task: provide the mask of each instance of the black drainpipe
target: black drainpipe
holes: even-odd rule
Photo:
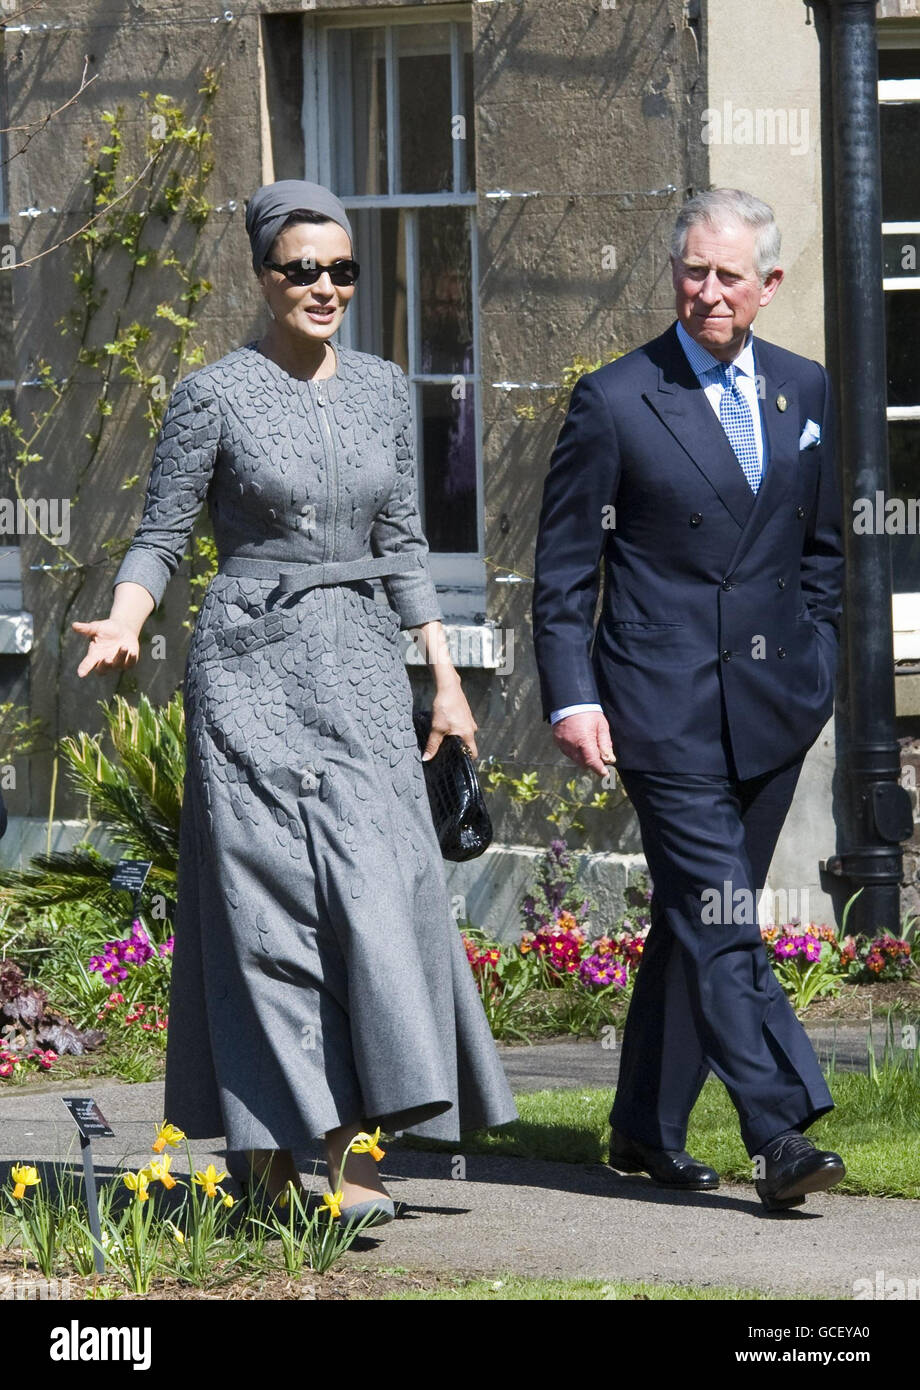
[[[827,861],[826,872],[846,881],[846,896],[863,887],[847,928],[871,933],[900,930],[901,841],[911,838],[913,828],[910,798],[900,783],[900,760],[895,725],[895,697],[891,602],[892,586],[889,539],[886,534],[855,534],[852,523],[854,499],[890,493],[886,409],[887,401],[878,100],[878,72],[875,0],[823,0],[829,17],[838,345],[837,389],[846,564],[846,696],[836,718],[843,719],[845,790],[848,804],[842,852]]]

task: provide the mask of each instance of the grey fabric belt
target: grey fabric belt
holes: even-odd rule
[[[354,560],[320,563],[292,562],[255,557],[229,556],[219,562],[218,572],[239,576],[277,578],[281,592],[297,592],[320,585],[334,585],[391,574],[401,573],[420,568],[424,559],[416,552],[402,552],[394,555],[379,557],[367,555]]]

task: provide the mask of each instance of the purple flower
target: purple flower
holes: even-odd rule
[[[101,974],[106,983],[114,983],[127,977],[128,971],[116,960],[106,955],[91,957],[89,965],[89,970],[98,970]]]
[[[132,941],[128,941],[123,944],[123,949],[121,957],[122,961],[128,964],[139,966],[151,958],[154,953],[152,948],[146,944]]]
[[[550,844],[550,850],[552,854],[556,859],[559,867],[564,868],[568,867],[569,859],[566,843],[563,839],[554,839]]]
[[[596,954],[585,958],[581,963],[579,970],[579,977],[584,987],[601,989],[612,985],[619,989],[625,987],[628,977],[627,968],[621,963],[615,962],[609,954],[601,955]]]
[[[89,966],[89,970],[98,970],[107,982],[115,982],[127,977],[128,972],[124,967],[128,965],[138,967],[146,963],[156,953],[148,935],[138,919],[134,919],[131,925],[131,931],[127,938],[106,942],[103,954],[92,957]],[[169,938],[169,950],[172,951],[172,938]],[[167,954],[161,950],[159,954]]]
[[[170,935],[165,942],[160,945],[159,950],[160,956],[172,955],[174,947],[174,936]]]

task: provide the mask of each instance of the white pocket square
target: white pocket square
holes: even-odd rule
[[[803,429],[799,442],[799,450],[802,451],[820,443],[821,437],[821,433],[820,426],[812,420],[808,419]]]

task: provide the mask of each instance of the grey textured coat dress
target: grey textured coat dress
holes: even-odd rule
[[[517,1116],[448,902],[444,871],[427,798],[399,629],[441,617],[417,510],[408,382],[398,365],[367,353],[337,347],[337,373],[318,382],[295,379],[250,343],[181,379],[172,392],[156,444],[141,523],[114,580],[143,584],[158,605],[206,497],[220,562],[202,602],[189,647],[184,678],[187,742],[165,1087],[165,1117],[195,1139],[225,1135],[228,1149],[290,1148],[354,1120],[454,1141],[462,1130],[508,1122]],[[326,564],[414,553],[414,569],[382,578],[389,604],[376,601],[368,581],[278,584],[286,562]]]

